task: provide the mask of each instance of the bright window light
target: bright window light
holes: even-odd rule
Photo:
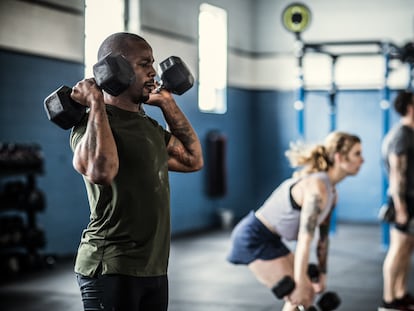
[[[227,14],[226,10],[204,3],[200,6],[199,23],[199,109],[203,112],[219,113],[224,114],[227,109]]]
[[[85,77],[90,77],[93,75],[92,66],[98,61],[97,56],[98,49],[102,41],[109,35],[116,32],[120,32],[125,30],[124,21],[124,0],[86,0],[85,3]]]

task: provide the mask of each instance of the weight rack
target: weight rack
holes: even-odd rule
[[[36,176],[44,174],[44,160],[40,146],[36,144],[26,144],[0,143],[0,274],[4,280],[22,273],[53,265],[55,259],[51,256],[45,256],[41,251],[46,245],[46,234],[37,221],[37,214],[44,211],[46,207],[45,194],[37,187]]]

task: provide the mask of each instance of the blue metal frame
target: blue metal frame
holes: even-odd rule
[[[299,86],[297,91],[296,100],[294,108],[296,109],[297,113],[297,120],[298,132],[300,139],[304,140],[305,138],[305,89],[304,85],[303,62],[303,49],[302,44],[298,44],[300,47],[297,53],[297,63]],[[298,43],[302,43],[299,35],[297,37]]]
[[[382,99],[380,104],[382,111],[383,127],[382,138],[386,135],[390,128],[390,89],[388,85],[388,80],[390,72],[390,67],[389,65],[390,57],[389,53],[384,53],[385,70],[384,71],[384,83],[383,87],[381,91]],[[388,249],[390,241],[389,232],[390,227],[388,223],[382,222],[381,226],[382,238],[382,245],[383,249]],[[382,204],[386,204],[387,200],[388,179],[383,169],[382,178]]]
[[[336,114],[337,110],[336,103],[336,98],[337,88],[335,79],[336,65],[337,56],[335,55],[331,55],[332,62],[331,71],[331,88],[329,92],[329,102],[330,112],[329,110],[330,118],[330,132],[335,131],[336,129]],[[336,233],[337,227],[337,210],[335,209],[334,208],[331,216],[330,229],[330,233],[332,234]]]

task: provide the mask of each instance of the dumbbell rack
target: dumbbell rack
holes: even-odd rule
[[[46,206],[43,192],[37,187],[36,180],[36,176],[43,174],[43,156],[40,147],[35,144],[22,144],[0,143],[0,275],[7,277],[12,277],[22,273],[52,264],[49,257],[46,258],[40,251],[46,244],[45,234],[37,222],[37,213],[42,212]]]

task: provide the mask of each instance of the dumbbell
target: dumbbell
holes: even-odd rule
[[[340,304],[340,299],[336,293],[332,292],[327,292],[322,294],[316,305],[309,307],[307,311],[331,311],[336,309]],[[274,287],[273,285],[272,291],[278,299],[282,299],[284,297],[288,295],[293,291],[295,287],[295,283],[293,279],[289,276],[284,276]],[[315,264],[309,264],[308,269],[308,274],[312,282],[318,282],[319,276],[319,270]],[[301,304],[297,307],[301,311],[305,311],[305,309]]]
[[[317,303],[316,307],[314,306],[309,307],[307,311],[327,311],[334,310],[339,306],[341,302],[339,297],[336,293],[332,292],[327,292],[322,295],[321,296]],[[320,271],[316,264],[312,263],[308,265],[308,275],[310,278],[311,282],[315,283],[319,282]]]
[[[326,293],[322,294],[318,301],[317,300],[316,306],[313,306],[309,307],[307,311],[328,311],[335,310],[337,309],[341,302],[339,297],[336,293],[332,292],[324,292]]]
[[[179,57],[175,56],[170,56],[159,64],[159,72],[161,80],[160,81],[160,85],[158,89],[164,88],[175,94],[180,95],[184,93],[192,87],[194,83],[194,78],[190,71],[184,62]]]
[[[316,306],[313,306],[309,307],[307,311],[328,311],[335,310],[341,303],[339,296],[335,293],[331,292],[327,292],[323,294],[322,295],[316,304]],[[318,283],[320,274],[318,266],[312,263],[311,262],[308,266],[308,274],[310,279],[312,283]]]
[[[108,54],[93,66],[94,77],[98,86],[111,95],[117,96],[127,89],[135,80],[135,74],[131,66],[127,60],[120,55]],[[70,95],[73,90],[69,87],[64,85],[59,88],[49,95],[44,101],[44,106],[48,119],[64,129],[68,129],[72,127],[80,121],[86,112],[86,107],[74,101]]]
[[[123,56],[109,54],[92,67],[97,85],[112,96],[117,96],[127,89],[135,80],[135,74],[129,62]],[[67,86],[61,86],[47,97],[44,101],[44,106],[48,119],[64,129],[69,129],[78,123],[86,113],[86,107],[74,101],[70,96],[72,89]],[[181,95],[192,87],[194,82],[194,78],[185,64],[179,57],[171,56],[159,64],[161,82],[159,89],[164,88],[177,95]]]

